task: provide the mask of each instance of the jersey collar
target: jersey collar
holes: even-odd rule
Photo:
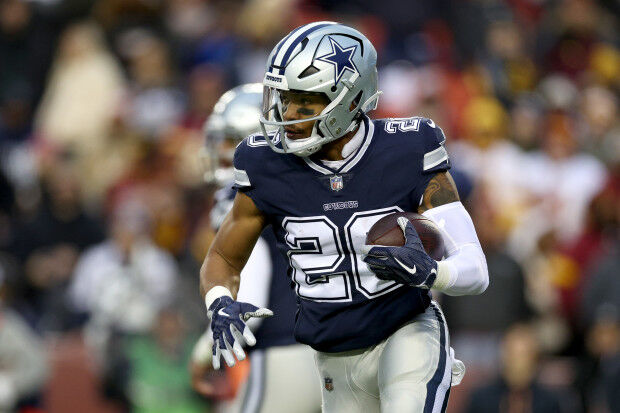
[[[325,175],[330,175],[340,173],[345,173],[351,170],[362,158],[366,152],[372,140],[374,133],[374,123],[365,114],[362,118],[362,128],[364,126],[365,134],[359,146],[350,156],[346,158],[344,163],[337,168],[332,168],[326,165],[317,163],[309,157],[303,158],[307,165],[313,169]]]

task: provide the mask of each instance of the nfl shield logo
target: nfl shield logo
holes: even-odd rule
[[[335,176],[330,177],[330,186],[333,191],[338,191],[342,189],[343,189],[343,180],[342,176],[337,175],[333,175]]]
[[[325,377],[324,380],[324,386],[326,390],[331,392],[334,388],[333,383],[333,379],[329,377]]]

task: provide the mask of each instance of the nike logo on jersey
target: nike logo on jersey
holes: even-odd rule
[[[404,269],[409,273],[412,275],[413,275],[417,272],[415,264],[412,268],[410,267],[409,267],[396,258],[394,256],[394,260]]]

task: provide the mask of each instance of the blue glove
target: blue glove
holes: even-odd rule
[[[405,244],[401,247],[365,245],[361,251],[366,255],[363,259],[378,278],[385,280],[392,280],[402,284],[425,289],[430,289],[435,281],[437,274],[437,262],[427,254],[415,229],[406,217],[399,217],[397,221],[405,236]]]
[[[213,332],[213,357],[212,361],[214,369],[220,369],[220,353],[230,368],[235,365],[235,359],[233,356],[233,352],[239,361],[245,360],[245,355],[242,342],[252,347],[256,343],[256,339],[245,322],[254,317],[264,318],[272,316],[273,312],[266,308],[259,308],[251,304],[242,302],[238,302],[227,296],[221,296],[213,301],[211,305],[208,309],[208,315],[211,320],[211,328]]]

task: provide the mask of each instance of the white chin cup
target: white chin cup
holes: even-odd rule
[[[293,140],[288,138],[284,134],[285,138],[285,142],[287,147],[287,151],[301,157],[307,157],[315,153],[320,150],[324,143],[326,143],[324,139],[318,134],[317,130],[316,121],[310,136],[306,138]]]

